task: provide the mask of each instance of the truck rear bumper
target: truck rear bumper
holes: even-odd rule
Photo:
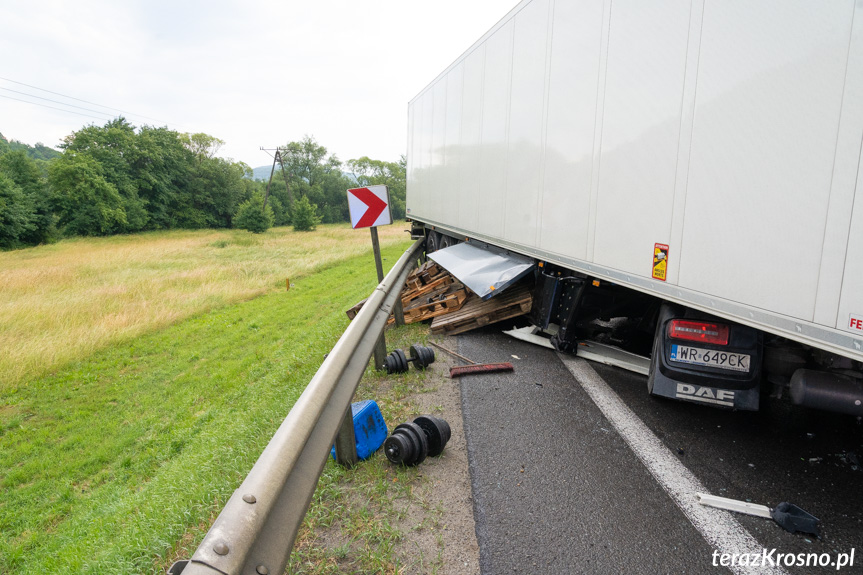
[[[759,409],[760,387],[756,382],[755,387],[747,389],[729,389],[676,381],[664,375],[657,369],[654,374],[652,394],[664,397],[708,405],[714,407],[754,411]]]
[[[703,313],[663,303],[659,314],[650,371],[648,378],[648,390],[651,394],[721,408],[748,410],[759,410],[761,370],[763,351],[761,335],[753,328],[719,320]],[[672,337],[668,325],[684,319],[702,322],[718,321],[727,327],[729,335],[725,342],[715,343],[703,343]],[[705,357],[714,357],[723,356],[722,367],[703,361]]]

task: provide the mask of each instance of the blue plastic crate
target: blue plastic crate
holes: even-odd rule
[[[376,402],[371,399],[352,403],[351,407],[355,433],[358,459],[362,460],[366,459],[379,449],[388,435],[388,431],[380,410]],[[335,445],[331,450],[331,455],[335,460]]]

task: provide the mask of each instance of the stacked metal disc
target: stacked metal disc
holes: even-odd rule
[[[389,462],[411,466],[419,465],[428,455],[434,457],[440,455],[451,436],[451,430],[449,424],[443,419],[428,414],[415,418],[413,422],[407,422],[396,426],[391,436],[384,441],[384,450]]]
[[[435,355],[433,349],[417,344],[413,344],[409,349],[410,358],[402,349],[397,349],[391,352],[384,361],[384,368],[388,374],[408,372],[409,363],[413,363],[415,368],[420,369],[424,369],[435,361]]]

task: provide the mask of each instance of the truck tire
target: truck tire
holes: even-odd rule
[[[426,253],[429,254],[434,252],[441,248],[441,234],[433,230],[429,230],[426,242]]]

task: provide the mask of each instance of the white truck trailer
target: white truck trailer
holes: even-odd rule
[[[416,235],[427,235],[429,251],[465,240],[488,249],[526,256],[536,261],[533,322],[556,334],[555,345],[570,350],[579,340],[599,335],[651,357],[648,390],[653,394],[741,409],[758,409],[759,390],[789,391],[797,404],[863,416],[863,30],[863,0],[523,0],[409,103],[407,213]]]

